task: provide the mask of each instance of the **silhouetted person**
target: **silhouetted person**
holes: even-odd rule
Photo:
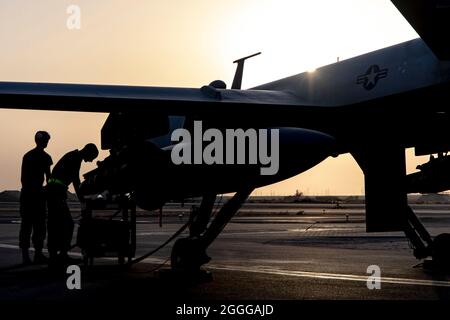
[[[47,186],[48,202],[48,247],[50,258],[52,263],[70,264],[78,263],[78,259],[73,259],[68,256],[68,251],[70,250],[74,224],[67,202],[67,194],[69,185],[72,184],[79,199],[82,203],[83,199],[79,192],[80,181],[79,174],[82,161],[91,162],[98,156],[98,149],[94,144],[90,143],[85,146],[82,150],[76,150],[69,152],[62,157],[55,166],[53,170]]]
[[[21,171],[21,179],[22,187],[20,197],[20,206],[21,224],[19,236],[19,244],[22,251],[23,264],[30,264],[31,262],[29,255],[30,242],[31,234],[33,245],[35,250],[34,263],[46,263],[47,259],[42,252],[43,247],[46,234],[46,203],[44,187],[43,188],[44,181],[48,181],[50,174],[50,167],[53,163],[51,157],[44,150],[47,146],[51,136],[46,131],[38,131],[35,136],[36,147],[28,152],[23,157]]]

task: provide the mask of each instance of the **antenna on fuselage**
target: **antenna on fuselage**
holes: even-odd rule
[[[233,63],[238,63],[237,67],[233,81],[231,89],[241,89],[243,75],[244,65],[246,60],[253,57],[261,54],[261,51],[257,53],[253,54],[239,59],[234,61]]]

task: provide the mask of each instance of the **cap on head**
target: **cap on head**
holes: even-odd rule
[[[35,141],[37,144],[46,143],[50,140],[50,136],[48,132],[44,131],[37,131],[35,135]]]
[[[99,153],[98,149],[95,144],[91,143],[89,143],[81,150],[83,154],[83,159],[86,161],[93,161],[99,154]]]

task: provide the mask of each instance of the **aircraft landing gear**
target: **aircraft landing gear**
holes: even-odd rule
[[[404,232],[405,234],[412,244],[414,256],[418,259],[423,259],[431,255],[431,247],[433,242],[431,236],[413,211],[410,206],[406,206],[406,218],[407,222],[405,226]]]
[[[432,257],[434,266],[439,269],[447,271],[450,271],[450,234],[444,233],[435,237],[432,247]]]
[[[204,264],[208,263],[211,259],[206,253],[206,249],[200,238],[181,238],[176,241],[172,249],[171,258],[171,265],[172,269],[184,270],[189,271],[195,271],[199,269]]]
[[[171,261],[172,270],[186,272],[190,274],[195,274],[202,273],[201,266],[209,262],[212,259],[206,254],[206,250],[213,242],[240,208],[254,189],[248,188],[238,192],[229,200],[224,204],[208,227],[207,226],[213,207],[216,195],[208,195],[203,198],[202,203],[199,210],[194,217],[191,217],[193,223],[190,230],[190,237],[177,240],[172,248]]]
[[[426,229],[415,214],[412,209],[408,206],[406,210],[407,223],[404,230],[405,234],[412,244],[414,252],[414,256],[418,259],[424,259],[428,257],[432,257],[432,261],[426,261],[424,267],[435,270],[450,271],[450,234],[446,233],[436,236],[434,241]]]

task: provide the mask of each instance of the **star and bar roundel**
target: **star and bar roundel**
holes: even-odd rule
[[[388,75],[388,69],[386,68],[382,69],[377,65],[375,64],[370,66],[364,74],[358,76],[357,79],[356,84],[362,85],[364,89],[368,90],[372,90],[378,84],[379,80],[387,77]]]

